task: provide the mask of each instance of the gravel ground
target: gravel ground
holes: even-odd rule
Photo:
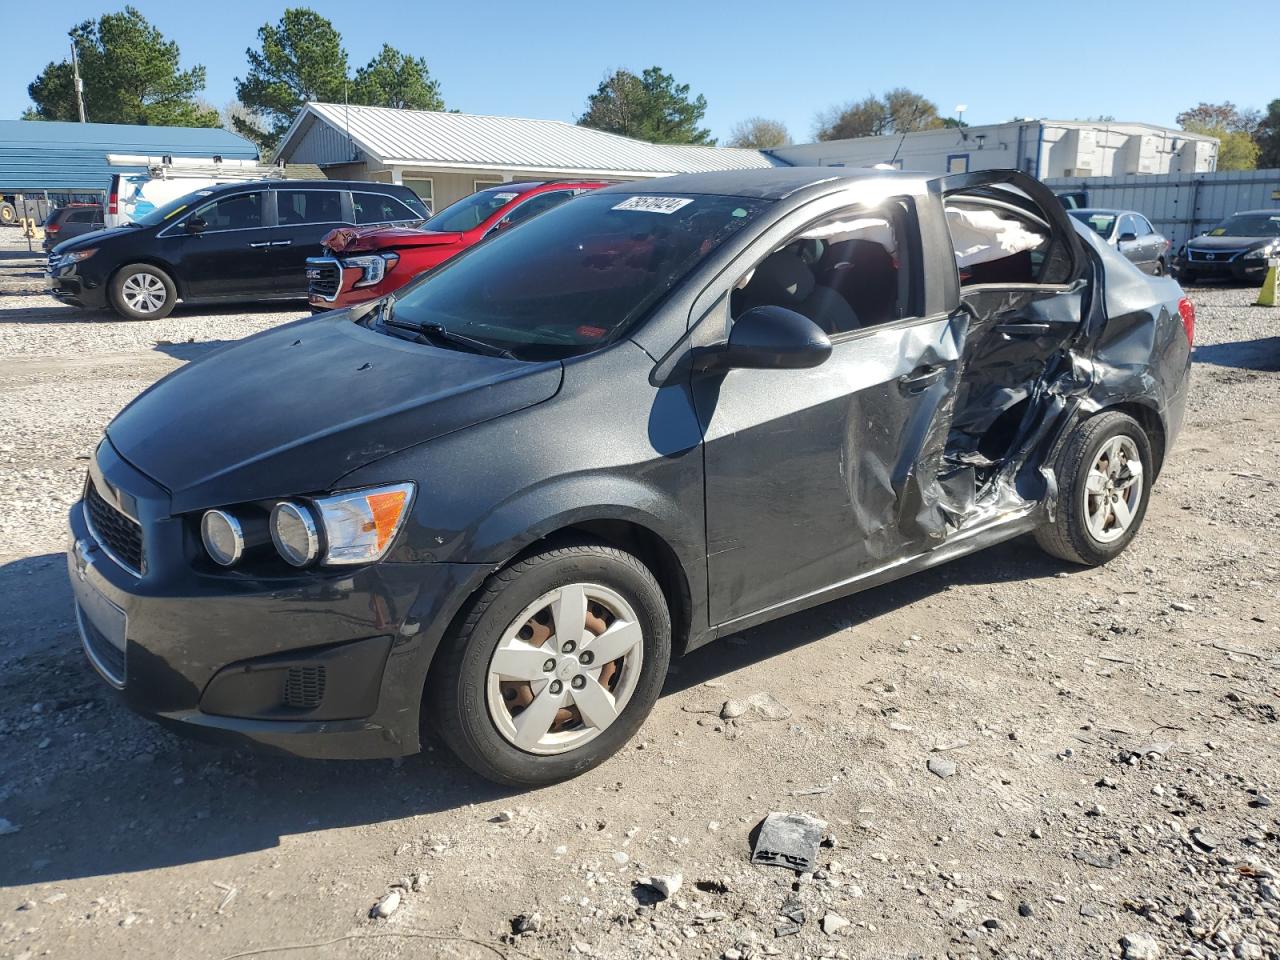
[[[1081,571],[1047,559],[1025,540],[712,644],[678,663],[640,739],[615,759],[570,784],[515,794],[483,783],[436,750],[400,763],[306,763],[225,751],[182,740],[123,710],[83,662],[70,618],[62,548],[63,518],[104,424],[137,390],[213,345],[298,317],[301,311],[181,312],[159,324],[131,324],[58,306],[35,291],[35,267],[20,258],[0,262],[0,482],[10,494],[0,507],[0,958],[224,958],[293,945],[291,956],[319,957],[945,957],[1280,957],[1279,802],[1280,568],[1280,311],[1251,308],[1248,289],[1198,290],[1199,340],[1188,424],[1158,485],[1141,537],[1107,568]],[[829,839],[812,874],[749,865],[751,831],[770,810],[805,812],[826,820]],[[722,720],[723,704],[767,692],[782,708]],[[680,874],[683,886],[663,901],[639,879]],[[388,919],[370,919],[370,907],[394,890],[400,903]]]

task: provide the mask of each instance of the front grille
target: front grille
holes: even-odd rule
[[[98,541],[116,561],[138,576],[142,575],[143,561],[142,529],[139,524],[107,502],[98,492],[91,479],[87,486],[84,499],[90,530]]]
[[[112,644],[80,611],[77,606],[77,618],[83,645],[90,660],[105,677],[114,685],[122,687],[125,683],[126,671],[126,661],[124,651]]]
[[[285,684],[284,701],[286,706],[299,709],[313,709],[319,706],[323,698],[326,684],[326,671],[324,666],[289,667]]]
[[[1211,262],[1224,263],[1231,260],[1241,252],[1237,250],[1202,251],[1192,249],[1188,251],[1190,261],[1198,262]]]
[[[337,261],[321,258],[308,259],[306,267],[310,294],[322,297],[327,300],[335,300],[338,294],[341,284],[341,269]]]

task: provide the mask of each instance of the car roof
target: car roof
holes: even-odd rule
[[[895,178],[918,181],[922,175],[903,171],[832,167],[782,167],[723,171],[669,176],[643,181],[622,183],[603,188],[602,192],[640,194],[702,194],[736,196],[768,200],[780,200],[806,188],[825,183]]]
[[[1138,211],[1118,208],[1101,208],[1089,207],[1087,208],[1076,208],[1068,211],[1071,215],[1090,214],[1099,214],[1120,216],[1132,214],[1146,217]]]
[[[204,188],[212,192],[219,192],[237,188],[251,187],[277,190],[286,189],[355,190],[367,191],[371,188],[396,191],[407,189],[401,185],[372,181],[297,179],[282,179],[278,180],[240,180],[217,184]]]
[[[1234,212],[1231,216],[1252,215],[1260,215],[1273,216],[1280,215],[1280,208],[1264,208],[1262,209],[1243,210]]]

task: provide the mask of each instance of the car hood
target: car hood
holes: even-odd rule
[[[1237,250],[1256,245],[1260,246],[1276,240],[1276,237],[1216,236],[1203,235],[1189,240],[1187,247],[1198,250]]]
[[[412,445],[546,401],[558,391],[563,372],[559,362],[527,363],[408,342],[356,325],[345,311],[282,326],[218,350],[164,378],[129,404],[107,428],[107,436],[118,454],[170,491],[174,513],[239,502],[327,491],[349,472]]]
[[[323,245],[336,253],[352,253],[356,252],[454,244],[462,239],[463,233],[431,231],[404,227],[375,227],[366,229],[337,228],[325,236],[322,241]]]
[[[93,247],[117,237],[137,233],[140,228],[132,227],[112,227],[81,234],[61,242],[54,247],[52,252],[55,254]]]

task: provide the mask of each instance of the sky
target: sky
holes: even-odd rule
[[[342,36],[353,72],[386,43],[426,59],[448,106],[469,113],[575,120],[603,76],[615,69],[659,65],[708,101],[704,124],[723,142],[736,122],[756,114],[784,122],[794,142],[809,141],[819,110],[903,85],[933,100],[945,116],[964,103],[969,124],[1000,123],[1015,117],[1073,119],[1100,116],[1174,126],[1177,113],[1203,100],[1263,108],[1280,94],[1280,59],[1265,29],[1242,29],[1262,8],[1236,0],[1219,0],[1209,15],[1203,3],[1175,0],[1152,3],[1077,1],[1065,7],[1026,2],[906,2],[711,0],[577,3],[488,1],[482,6],[439,0],[398,0],[392,3],[316,0],[308,5],[330,19]],[[246,74],[245,53],[263,22],[278,20],[286,4],[255,0],[133,0],[133,5],[181,49],[183,67],[202,63],[208,71],[205,98],[219,107],[235,98],[235,79]],[[67,30],[78,22],[124,6],[99,0],[64,0],[27,18],[0,60],[0,118],[17,118],[30,103],[25,89],[49,61],[68,57]],[[29,7],[21,0],[0,0],[1,19],[14,20]]]

